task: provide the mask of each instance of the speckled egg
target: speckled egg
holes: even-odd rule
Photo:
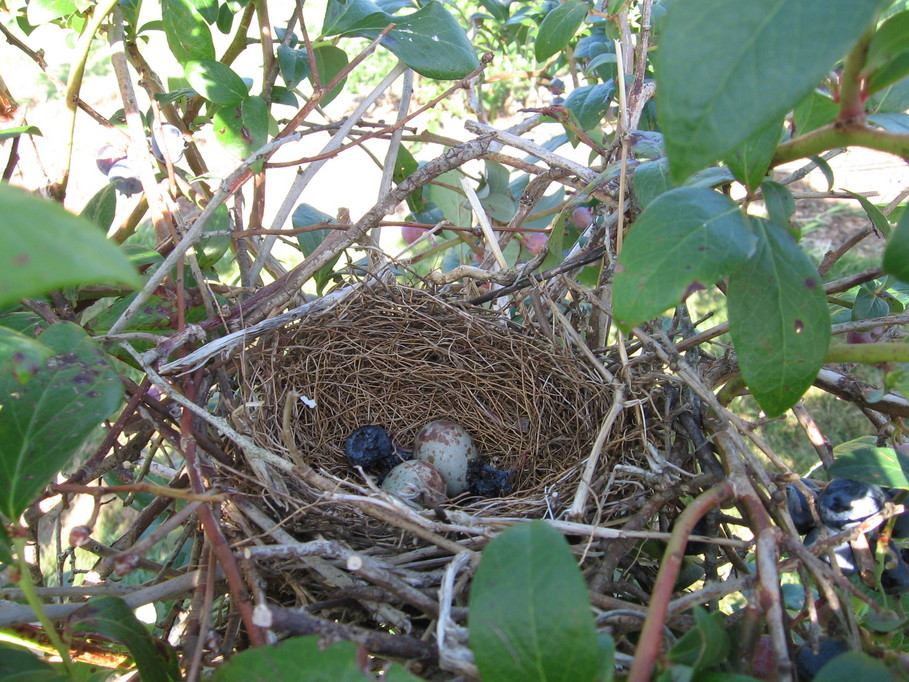
[[[446,485],[441,473],[436,467],[427,462],[416,460],[410,460],[401,463],[393,468],[381,484],[382,489],[396,496],[411,506],[416,507],[429,507],[440,504],[446,500]]]
[[[452,421],[442,419],[431,422],[422,428],[415,438],[413,452],[414,459],[430,463],[437,467],[445,481],[447,494],[453,496],[463,493],[468,487],[468,460],[477,457],[477,451],[468,432],[460,425]]]

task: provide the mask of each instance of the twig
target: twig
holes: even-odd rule
[[[341,147],[344,139],[371,106],[407,69],[403,62],[399,62],[392,70],[359,104],[355,110],[344,122],[322,150],[323,155],[334,151]],[[325,157],[314,161],[301,173],[296,176],[273,220],[271,230],[278,230],[284,225],[294,208],[300,195],[312,179],[329,159]],[[268,235],[259,247],[259,252],[250,270],[250,278],[254,281],[258,276],[277,238],[273,235]]]
[[[647,616],[639,638],[636,653],[628,678],[628,682],[648,682],[660,653],[663,631],[674,586],[684,558],[684,548],[697,521],[709,510],[734,497],[734,490],[730,481],[723,481],[696,498],[682,513],[677,519],[675,528],[667,545],[651,597]]]
[[[217,209],[236,189],[235,184],[248,170],[252,164],[265,158],[276,149],[285,144],[300,139],[302,134],[296,133],[286,137],[274,140],[264,145],[247,159],[224,180],[205,208],[183,237],[149,278],[144,286],[108,331],[109,335],[120,333],[149,299],[174,267],[181,261],[187,251],[203,234],[205,227]]]

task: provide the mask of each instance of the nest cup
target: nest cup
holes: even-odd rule
[[[348,465],[343,443],[354,429],[369,424],[382,425],[396,444],[409,450],[418,431],[427,423],[442,417],[459,423],[471,434],[481,456],[498,469],[515,469],[511,496],[494,500],[462,496],[449,502],[467,508],[480,507],[500,514],[546,512],[543,492],[558,489],[558,499],[568,505],[580,479],[580,467],[587,456],[611,402],[612,390],[586,359],[499,314],[484,309],[447,303],[429,292],[400,286],[361,287],[329,310],[303,318],[263,338],[239,356],[237,371],[243,407],[242,429],[270,451],[287,456],[281,418],[289,395],[301,396],[294,402],[293,437],[302,456],[313,468],[362,484],[362,476]],[[601,467],[608,466],[611,458],[603,457]]]

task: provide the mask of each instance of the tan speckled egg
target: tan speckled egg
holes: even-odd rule
[[[418,460],[409,460],[395,466],[389,473],[380,486],[387,492],[396,496],[412,507],[431,507],[442,503],[446,500],[445,482],[439,470],[430,463]]]
[[[468,487],[467,475],[468,461],[477,456],[477,451],[468,432],[461,426],[453,421],[442,419],[431,422],[423,427],[415,438],[413,451],[415,459],[425,461],[437,467],[445,481],[447,493],[450,497],[463,493]]]

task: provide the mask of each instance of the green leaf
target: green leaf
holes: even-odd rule
[[[466,176],[458,169],[439,175],[429,189],[429,200],[435,203],[442,212],[444,217],[457,227],[470,227],[472,218],[472,210],[468,201],[461,188],[461,179]]]
[[[305,228],[320,223],[336,223],[335,219],[331,216],[306,203],[301,203],[294,211],[292,215],[292,225],[294,229]],[[310,256],[331,232],[332,228],[322,228],[315,230],[298,233],[297,239],[304,256]],[[340,255],[338,255],[321,268],[314,276],[318,293],[321,293],[322,289],[330,279]]]
[[[782,129],[782,121],[776,121],[746,140],[729,155],[725,160],[736,179],[747,187],[750,191],[754,191],[761,183],[767,174],[773,156],[781,137]]]
[[[857,439],[834,446],[835,460],[828,470],[828,475],[856,480],[885,487],[909,489],[909,456],[888,447],[879,447],[865,439]]]
[[[579,87],[572,91],[566,99],[564,104],[582,131],[588,131],[598,126],[609,108],[615,89],[614,81],[610,80],[604,83]]]
[[[0,371],[10,374],[20,384],[25,384],[41,369],[48,358],[55,354],[52,350],[43,344],[24,334],[5,327],[0,327]]]
[[[250,96],[239,105],[219,109],[213,116],[214,131],[217,141],[237,158],[245,159],[264,144],[267,139],[268,124],[269,120],[267,106],[260,96]],[[262,169],[262,161],[251,166],[255,173]]]
[[[76,4],[74,0],[29,0],[26,10],[26,16],[29,23],[33,26],[38,26],[72,14],[76,12]]]
[[[803,135],[822,126],[832,122],[837,116],[839,109],[838,104],[828,95],[814,90],[795,107],[793,114],[793,126],[795,135]]]
[[[392,22],[391,16],[370,0],[329,0],[326,6],[326,12],[323,22],[323,32],[324,36],[343,35],[360,35],[364,37],[375,37]]]
[[[133,612],[121,598],[110,596],[102,596],[92,598],[69,618],[68,623],[73,634],[88,634],[97,635],[126,646],[138,668],[139,674],[143,682],[163,682],[180,679],[180,674],[175,653],[167,643],[153,638],[146,628],[136,617]]]
[[[850,651],[839,655],[827,662],[815,676],[812,682],[853,682],[858,679],[864,682],[891,682],[897,678],[884,663],[862,652]]]
[[[469,641],[482,679],[559,682],[583,682],[596,679],[600,669],[601,659],[595,627],[588,600],[586,585],[568,544],[560,534],[543,521],[517,524],[505,531],[485,548],[471,586],[469,606]]]
[[[823,364],[831,334],[831,323],[821,280],[815,268],[784,227],[759,219],[751,219],[758,238],[758,250],[742,267],[730,275],[727,292],[730,330],[743,377],[752,394],[768,416],[775,417],[792,407],[810,386]]]
[[[50,664],[43,660],[38,658],[28,650],[5,642],[0,642],[0,678],[5,682],[65,682],[70,680],[69,676],[61,674]]]
[[[654,67],[658,91],[657,112],[666,140],[672,176],[678,182],[737,149],[746,140],[782,118],[815,87],[869,26],[879,9],[890,0],[798,0],[752,0],[744,4],[722,0],[689,0],[672,4],[662,26]]]
[[[648,161],[640,164],[634,169],[633,182],[635,196],[642,209],[646,209],[656,198],[674,188],[674,186],[669,175],[668,159],[662,158],[654,161]]]
[[[227,235],[211,236],[206,236],[206,233],[228,231],[232,230],[232,224],[226,204],[220,204],[204,228],[203,235],[194,247],[199,266],[204,270],[212,268],[223,256],[230,245],[231,237]]]
[[[2,183],[0,187],[0,213],[4,218],[0,225],[0,306],[67,286],[75,286],[83,284],[112,283],[135,287],[141,286],[141,281],[121,251],[99,233],[96,227],[87,221],[69,213],[59,206],[33,196],[21,189]]]
[[[872,71],[868,78],[869,92],[875,92],[899,80],[909,73],[909,16],[909,11],[902,11],[892,16],[879,26],[873,35],[866,54],[864,72]]]
[[[909,211],[905,211],[901,217],[899,222],[890,235],[883,257],[883,268],[886,273],[890,274],[904,282],[909,282]]]
[[[724,614],[719,612],[709,613],[704,608],[695,608],[694,613],[696,621],[696,627],[691,629],[680,638],[668,653],[668,658],[671,663],[689,666],[695,671],[713,666],[727,660],[731,643],[724,624]]]
[[[25,126],[21,126],[0,130],[0,141],[17,137],[24,134],[42,136],[40,129],[35,126],[27,125]]]
[[[769,180],[761,183],[761,189],[765,206],[770,222],[779,225],[788,227],[792,216],[796,210],[795,200],[789,188],[779,183]]]
[[[310,68],[308,56],[305,50],[298,50],[282,45],[277,48],[277,59],[281,76],[288,88],[294,88],[304,79],[310,75]]]
[[[756,239],[744,214],[731,199],[714,191],[698,188],[683,187],[671,190],[655,198],[630,229],[620,256],[615,278],[613,296],[614,311],[619,325],[626,330],[676,305],[690,294],[714,283],[746,260],[755,249]]]
[[[314,54],[316,65],[316,70],[319,76],[320,83],[324,87],[341,71],[349,64],[346,52],[340,48],[332,45],[326,45],[315,49]],[[321,104],[325,106],[342,93],[346,77],[321,99]],[[309,74],[308,78],[312,79],[313,75]]]
[[[67,464],[86,438],[121,402],[122,384],[103,353],[79,326],[69,323],[59,323],[50,327],[40,336],[40,342],[55,352],[25,385],[20,385],[11,372],[0,373],[0,479],[6,483],[0,490],[0,512],[15,520],[63,467]]]
[[[464,30],[441,2],[429,2],[416,12],[408,15],[389,17],[396,25],[380,43],[416,72],[429,78],[447,80],[463,78],[480,66],[476,53]]]
[[[568,0],[547,14],[541,23],[534,46],[535,57],[538,62],[545,61],[566,47],[584,21],[590,8],[587,3],[576,0]]]
[[[176,60],[184,66],[191,61],[215,60],[215,51],[210,29],[203,18],[188,0],[162,0],[161,8],[164,30],[168,45]]]
[[[97,225],[101,230],[103,234],[106,234],[113,222],[116,212],[116,187],[112,182],[105,185],[87,202],[80,215],[82,217]]]
[[[208,100],[216,104],[227,106],[238,104],[249,96],[249,90],[245,82],[229,67],[215,60],[187,61],[184,71],[185,77],[194,90]]]
[[[265,646],[247,650],[231,657],[229,661],[218,667],[213,677],[213,682],[365,682],[369,679],[360,669],[357,663],[357,645],[344,641],[334,643],[323,651],[318,636],[290,638],[274,646]]]
[[[852,192],[849,190],[843,190],[858,201],[877,230],[886,237],[891,236],[891,226],[888,220],[881,210],[868,199],[860,194]]]

